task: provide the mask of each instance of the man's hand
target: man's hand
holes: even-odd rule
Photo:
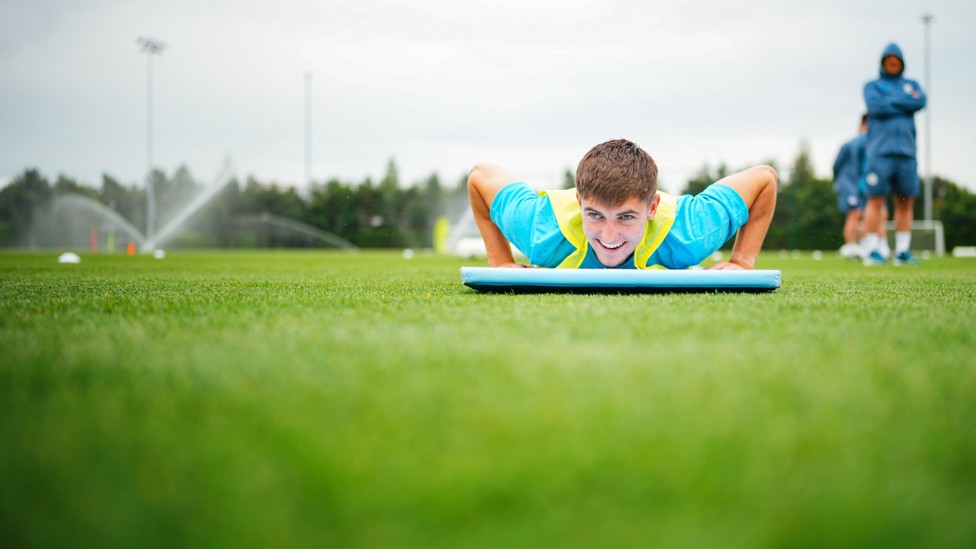
[[[506,262],[493,267],[502,268],[538,268],[537,266],[531,265],[522,264],[514,262]]]
[[[707,268],[707,270],[746,270],[751,268],[744,267],[735,263],[731,262],[719,262]]]

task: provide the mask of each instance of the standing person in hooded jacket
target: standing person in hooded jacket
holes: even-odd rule
[[[865,265],[885,264],[885,260],[879,252],[879,232],[883,225],[882,212],[886,197],[894,194],[895,246],[894,264],[899,265],[920,263],[910,252],[914,197],[918,194],[919,180],[917,172],[915,113],[926,106],[926,95],[917,82],[902,76],[905,66],[903,54],[897,44],[891,43],[882,52],[880,77],[864,85],[864,96],[868,113],[866,188],[867,202],[864,214],[865,252]]]

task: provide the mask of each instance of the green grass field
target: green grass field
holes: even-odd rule
[[[783,270],[783,288],[770,294],[584,295],[479,295],[459,283],[459,259],[376,253],[175,251],[166,258],[85,255],[80,265],[57,265],[56,254],[0,254],[0,539],[9,547],[52,546],[618,547],[895,546],[955,547],[976,545],[976,260],[934,259],[917,268],[867,268],[831,257],[818,261],[764,256],[758,267]]]

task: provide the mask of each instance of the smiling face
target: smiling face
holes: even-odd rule
[[[601,264],[607,267],[619,267],[629,258],[643,238],[647,221],[652,219],[660,198],[656,194],[649,203],[638,198],[633,198],[614,206],[609,206],[596,200],[583,198],[576,195],[581,207],[583,231]]]

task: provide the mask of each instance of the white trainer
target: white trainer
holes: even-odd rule
[[[858,244],[844,244],[839,251],[840,256],[845,259],[853,259],[851,260],[861,259],[862,255],[862,250]]]

